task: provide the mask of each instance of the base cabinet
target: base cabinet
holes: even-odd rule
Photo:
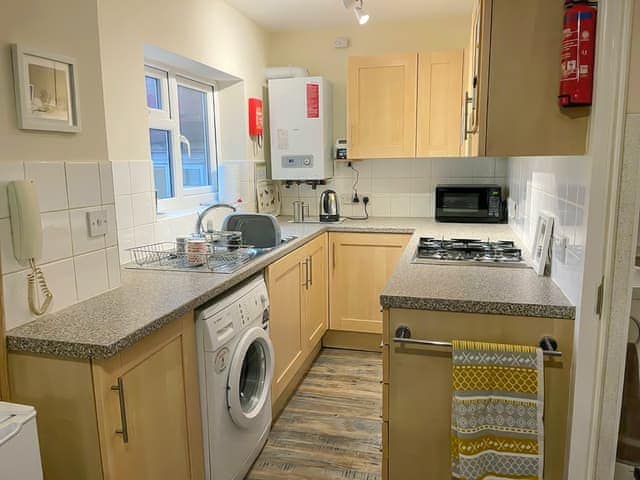
[[[408,234],[333,233],[329,233],[330,251],[330,329],[334,330],[382,334],[382,315],[380,307],[380,295],[393,272],[410,238]]]
[[[274,378],[272,384],[272,402],[277,413],[302,377],[310,358],[315,356],[322,338],[328,327],[327,242],[327,235],[323,234],[310,242],[267,267],[267,282],[270,300],[270,334],[275,354]]]
[[[550,335],[557,340],[564,356],[545,359],[545,480],[560,480],[564,478],[565,448],[568,420],[574,322],[570,320],[453,313],[412,310],[391,309],[388,313],[388,329],[385,333],[383,353],[385,387],[387,391],[383,399],[383,417],[387,415],[388,423],[383,440],[384,458],[387,463],[382,467],[390,480],[420,480],[428,478],[439,479],[451,478],[450,463],[450,446],[452,371],[451,350],[419,345],[395,344],[392,339],[396,328],[401,325],[408,326],[412,332],[412,338],[451,342],[452,339],[469,339],[492,342],[537,345],[541,336]]]
[[[9,355],[12,401],[34,405],[38,411],[38,426],[44,473],[47,480],[104,480],[170,478],[180,480],[201,480],[204,474],[198,379],[195,350],[194,317],[192,313],[180,318],[131,347],[106,360],[79,361],[15,353]]]

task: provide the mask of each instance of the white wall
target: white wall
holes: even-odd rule
[[[151,3],[144,0],[98,0],[98,7],[108,148],[109,158],[113,161],[149,160],[148,129],[144,82],[144,45],[156,47],[237,77],[243,80],[244,95],[238,106],[239,111],[246,111],[246,98],[252,96],[262,97],[266,59],[266,33],[254,23],[221,0],[158,0]],[[254,158],[248,136],[244,134],[246,157],[233,159],[242,160]]]
[[[97,6],[95,0],[10,0],[0,2],[0,161],[105,161],[107,156],[99,45],[97,27]],[[18,43],[24,46],[44,53],[59,54],[75,58],[78,62],[79,100],[82,128],[81,132],[71,134],[20,130],[17,126],[16,106],[10,47],[10,43]]]
[[[473,183],[507,185],[507,160],[503,158],[423,158],[421,159],[374,159],[351,163],[360,173],[357,190],[361,199],[365,195],[370,197],[369,212],[370,216],[387,217],[434,217],[433,195],[437,184],[462,184]],[[306,185],[283,188],[283,214],[292,215],[292,201],[301,200],[310,205],[310,214],[317,215],[319,206],[319,194],[326,189],[334,189],[340,196],[342,214],[346,216],[363,216],[363,204],[351,204],[352,193],[356,175],[344,162],[336,162],[334,178],[328,181],[326,186],[319,186],[316,191]]]
[[[546,212],[555,218],[553,234],[554,242],[554,253],[551,266],[551,276],[569,299],[577,306],[580,302],[584,257],[587,211],[590,179],[591,159],[585,156],[574,157],[522,157],[509,159],[509,212],[511,225],[526,246],[532,245],[539,213]],[[556,242],[563,238],[567,241],[566,257],[563,262],[561,251]]]

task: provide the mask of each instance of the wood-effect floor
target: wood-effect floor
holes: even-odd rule
[[[250,480],[300,479],[311,480],[379,480],[381,476],[381,402],[382,356],[378,353],[360,352],[343,350],[325,349],[321,353],[280,417],[274,425],[266,446],[246,478]]]

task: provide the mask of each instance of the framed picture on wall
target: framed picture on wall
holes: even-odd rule
[[[48,54],[23,48],[19,45],[12,44],[12,53],[18,123],[20,129],[66,132],[80,132],[80,122],[78,98],[78,84],[77,63],[75,59],[59,55]]]
[[[551,241],[554,219],[552,216],[545,214],[539,214],[534,241],[531,252],[532,254],[532,264],[533,268],[539,276],[545,275],[544,274],[549,255],[550,241]]]

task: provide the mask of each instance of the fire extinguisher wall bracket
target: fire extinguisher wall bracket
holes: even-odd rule
[[[565,0],[565,9],[563,23],[560,90],[558,98],[561,107],[588,106],[592,104],[596,39],[596,30],[597,10],[586,0]]]

